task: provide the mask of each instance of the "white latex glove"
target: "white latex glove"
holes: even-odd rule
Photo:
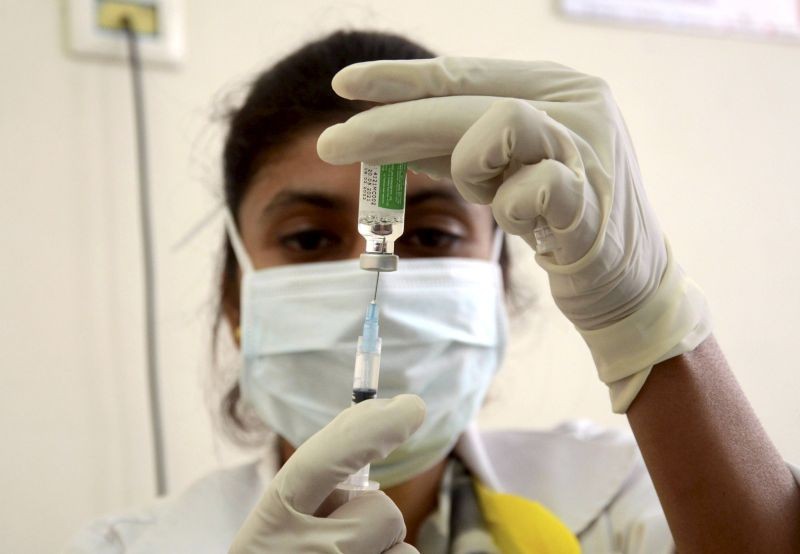
[[[418,550],[403,542],[406,531],[403,517],[396,505],[382,491],[370,491],[343,504],[331,507],[329,495],[350,474],[371,462],[385,457],[408,438],[422,423],[425,413],[424,402],[415,395],[400,395],[391,400],[382,399],[365,401],[343,411],[328,425],[299,447],[277,474],[239,531],[230,550],[230,554],[257,554],[298,552],[360,554],[413,554]],[[325,501],[327,510],[334,508],[325,518],[317,514]]]
[[[326,130],[317,141],[320,158],[333,164],[409,162],[411,169],[439,178],[450,178],[467,201],[490,205],[500,228],[535,245],[533,230],[538,217],[545,220],[553,232],[556,251],[535,258],[548,273],[551,291],[560,310],[574,323],[590,348],[602,380],[609,385],[614,411],[625,412],[655,363],[693,349],[711,332],[704,300],[698,288],[684,276],[669,254],[669,249],[645,195],[633,147],[621,115],[604,81],[553,63],[461,58],[439,58],[431,60],[383,61],[354,64],[340,71],[333,79],[333,89],[342,97],[386,104],[368,110]]]

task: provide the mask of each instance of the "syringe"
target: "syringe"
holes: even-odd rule
[[[361,167],[357,231],[366,239],[365,252],[360,255],[360,268],[377,272],[373,297],[368,307],[362,331],[357,344],[352,395],[352,404],[376,398],[380,365],[381,341],[379,334],[377,295],[379,279],[382,271],[397,271],[398,256],[394,254],[394,243],[403,233],[406,190],[406,163],[375,165],[362,163]],[[346,501],[366,491],[378,489],[378,483],[369,480],[370,465],[366,465],[338,485],[337,489],[346,494]]]
[[[373,298],[368,306],[361,335],[358,339],[356,353],[352,394],[352,404],[356,404],[376,397],[380,370],[381,339],[379,335],[379,317],[378,306],[376,302],[380,272],[378,270]],[[345,492],[348,500],[368,490],[377,490],[379,486],[377,482],[369,480],[369,463],[351,475],[337,487]]]

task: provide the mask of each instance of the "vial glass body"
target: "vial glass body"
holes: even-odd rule
[[[358,232],[365,238],[366,244],[365,252],[372,254],[393,254],[395,240],[402,235],[405,211],[406,177],[407,163],[372,165],[362,163],[361,168],[358,225]]]

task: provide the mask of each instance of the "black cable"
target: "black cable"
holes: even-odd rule
[[[151,421],[156,489],[158,495],[164,495],[167,490],[165,455],[160,395],[157,349],[156,304],[156,288],[152,224],[150,214],[150,194],[149,171],[147,152],[147,138],[141,64],[138,46],[138,38],[129,19],[125,17],[122,22],[127,41],[129,65],[131,71],[135,126],[139,191],[139,204],[142,236],[143,256],[147,368],[147,375]]]

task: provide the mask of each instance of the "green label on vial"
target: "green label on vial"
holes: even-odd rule
[[[405,206],[405,186],[407,163],[400,163],[396,164],[388,164],[380,166],[378,206],[383,208],[399,210],[403,210]]]

